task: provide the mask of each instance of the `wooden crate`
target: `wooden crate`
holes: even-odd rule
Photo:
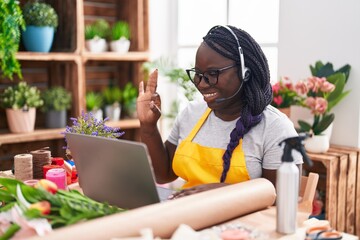
[[[356,184],[359,182],[359,169],[360,167],[358,161],[360,154],[359,150],[354,148],[339,146],[331,146],[328,152],[320,154],[308,153],[309,157],[313,160],[315,166],[311,167],[304,166],[304,170],[320,173],[320,178],[318,188],[325,191],[325,217],[330,223],[333,228],[347,233],[360,235],[360,207],[358,207],[360,199],[359,192],[360,184]]]

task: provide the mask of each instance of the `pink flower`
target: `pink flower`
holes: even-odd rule
[[[295,88],[297,93],[303,95],[307,94],[309,90],[307,85],[304,81],[300,81],[296,83]]]
[[[279,91],[281,87],[280,88],[280,83],[278,82],[276,83],[272,86],[272,90],[274,94],[278,94]]]
[[[323,83],[320,89],[322,92],[327,92],[325,93],[331,92],[335,90],[335,85],[327,81],[323,82]]]
[[[273,100],[276,105],[280,106],[283,101],[283,99],[280,95],[275,97],[274,96]]]
[[[321,97],[307,97],[305,101],[305,105],[309,107],[311,111],[312,114],[316,115],[320,115],[325,113],[326,112],[328,103],[327,100]]]

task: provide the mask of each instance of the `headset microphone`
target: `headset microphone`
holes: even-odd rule
[[[216,99],[215,102],[217,103],[221,103],[221,102],[229,100],[233,98],[239,93],[242,88],[244,81],[243,81],[238,89],[232,96],[225,98]]]

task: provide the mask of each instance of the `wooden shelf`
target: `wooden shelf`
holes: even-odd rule
[[[80,58],[79,54],[71,53],[54,53],[56,52],[48,53],[28,52],[18,52],[16,56],[17,59],[19,60],[38,61],[76,61],[80,59]]]
[[[82,53],[82,59],[85,61],[92,60],[111,61],[148,61],[149,59],[149,53],[147,52],[129,52],[125,54],[121,54],[114,52],[94,53],[89,52],[86,52]]]
[[[65,138],[62,132],[64,132],[66,128],[57,128],[55,129],[38,129],[33,132],[29,133],[8,133],[0,134],[0,146],[4,144],[11,144],[18,143],[35,141],[50,140]],[[138,119],[125,119],[125,120],[110,122],[110,121],[105,125],[112,127],[118,127],[122,129],[122,130],[138,128],[140,127],[140,123]]]

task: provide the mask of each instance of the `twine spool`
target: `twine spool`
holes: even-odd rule
[[[33,179],[33,155],[29,154],[19,154],[14,156],[14,168],[15,178],[22,181],[26,180]]]
[[[36,179],[42,179],[43,177],[43,166],[51,164],[51,151],[47,150],[40,149],[40,150],[31,151],[30,153],[32,154],[33,158],[33,178]]]

